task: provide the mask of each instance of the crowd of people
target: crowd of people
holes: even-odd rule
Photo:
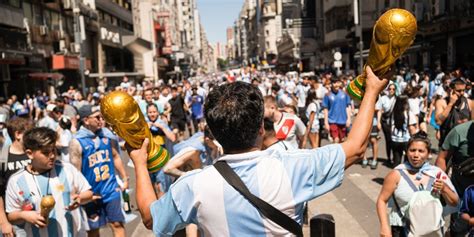
[[[0,98],[1,187],[0,214],[1,233],[5,236],[100,236],[99,229],[108,225],[116,236],[125,236],[125,218],[120,195],[130,187],[125,161],[126,144],[106,124],[100,112],[100,102],[106,93],[113,90],[125,91],[135,99],[149,126],[153,140],[146,140],[141,150],[129,150],[136,177],[137,204],[146,227],[153,228],[155,235],[171,235],[184,228],[188,237],[200,234],[215,236],[269,234],[274,235],[300,234],[292,228],[285,227],[257,209],[214,167],[216,163],[227,163],[250,191],[301,225],[305,217],[305,203],[338,187],[342,182],[344,170],[356,162],[376,170],[380,162],[379,145],[384,137],[386,165],[394,169],[386,176],[376,207],[379,216],[381,236],[418,236],[422,231],[433,236],[458,236],[473,235],[474,217],[474,103],[473,84],[461,70],[433,73],[402,69],[377,77],[369,69],[363,101],[352,100],[345,88],[355,75],[326,73],[279,73],[250,70],[222,75],[208,75],[177,82],[140,83],[124,78],[120,86],[84,95],[72,86],[65,92],[48,95],[40,91],[32,96]],[[146,145],[150,141],[167,148],[172,157],[160,171],[150,174],[146,169]],[[44,214],[42,200],[48,196],[54,197],[56,204],[50,213]],[[434,216],[432,221],[420,218],[419,211]],[[449,213],[449,231],[442,228]],[[437,141],[427,138],[433,129]],[[438,154],[436,161],[431,160],[434,149]],[[372,155],[367,156],[366,147],[371,146]],[[320,147],[325,138],[331,145]],[[430,230],[419,226],[433,226]],[[432,203],[421,207],[419,203]]]

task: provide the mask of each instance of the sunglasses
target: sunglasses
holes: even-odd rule
[[[94,118],[98,120],[102,120],[103,119],[102,115],[98,115],[94,116],[89,116],[90,118]]]

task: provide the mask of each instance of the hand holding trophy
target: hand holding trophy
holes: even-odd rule
[[[402,9],[391,9],[384,13],[377,21],[374,26],[372,39],[369,52],[368,59],[366,65],[369,65],[377,76],[385,75],[392,65],[408,48],[414,41],[417,30],[417,22],[413,14],[406,10]],[[365,70],[358,77],[349,83],[347,90],[350,96],[355,100],[362,100],[364,93],[366,74]]]
[[[42,197],[40,205],[40,214],[45,220],[45,224],[48,225],[49,216],[50,212],[54,209],[55,204],[55,200],[53,196],[51,195],[47,195]]]
[[[105,96],[102,100],[100,105],[102,114],[105,120],[119,136],[125,140],[132,149],[140,149],[145,138],[149,138],[149,141],[153,141],[148,125],[136,101],[130,95],[125,92],[118,91],[114,91]],[[159,145],[152,142],[150,142],[148,148],[148,156],[147,167],[149,172],[152,173],[159,171],[166,163],[169,159],[169,155],[168,151]]]

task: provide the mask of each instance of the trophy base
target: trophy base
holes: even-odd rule
[[[347,91],[350,96],[354,101],[359,102],[362,100],[364,94],[364,90],[356,85],[355,80],[351,82],[350,82],[348,86],[347,87]]]
[[[160,149],[158,153],[149,157],[147,161],[147,168],[150,173],[154,173],[159,171],[168,161],[169,159],[169,154],[167,150],[165,149]]]

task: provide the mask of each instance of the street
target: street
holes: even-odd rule
[[[336,236],[351,236],[355,237],[376,236],[379,234],[379,223],[376,211],[376,201],[382,185],[384,178],[391,169],[386,166],[385,149],[385,142],[382,134],[379,145],[379,164],[377,170],[371,170],[369,166],[364,168],[359,164],[354,165],[346,171],[343,183],[339,188],[309,202],[308,208],[309,217],[324,213],[333,215],[336,225]],[[127,236],[134,237],[144,237],[153,236],[152,232],[144,227],[139,216],[139,212],[136,208],[135,194],[133,191],[131,195],[133,210],[133,214],[137,215],[136,219],[126,224],[126,228]],[[135,187],[135,179],[133,169],[128,166],[128,171],[131,177],[131,188]],[[101,231],[101,236],[109,237],[113,236],[109,228],[103,228]],[[310,231],[308,225],[304,225],[303,230],[305,236],[309,236]],[[432,142],[435,141],[432,128],[428,131]],[[366,154],[371,160],[372,151],[369,147]],[[327,140],[323,140],[323,145],[329,144]],[[438,147],[436,141],[432,146],[434,148]],[[432,162],[436,159],[436,155],[433,154]],[[128,156],[124,153],[126,157],[125,161],[128,162]]]

